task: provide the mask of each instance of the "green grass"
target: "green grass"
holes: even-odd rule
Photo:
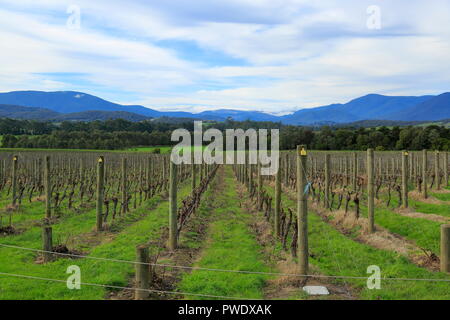
[[[311,258],[310,262],[322,273],[328,275],[351,276],[367,277],[367,266],[376,265],[381,268],[382,277],[391,278],[442,279],[450,280],[450,276],[445,274],[430,272],[411,263],[404,257],[391,251],[377,249],[365,244],[357,242],[350,236],[345,236],[328,224],[321,220],[319,216],[311,211],[308,216],[309,232],[309,245]],[[336,280],[337,283],[347,282],[358,290],[361,298],[366,299],[450,299],[450,282],[405,281],[392,281],[386,280],[382,281],[381,290],[369,290],[366,285],[366,280],[350,279],[346,280]],[[296,208],[296,203],[282,193],[282,201],[284,206]],[[265,186],[269,193],[273,195],[273,188]],[[402,223],[409,219],[411,223],[418,220],[407,218],[398,223]],[[377,224],[380,220],[379,214],[377,215]]]
[[[434,214],[443,216],[450,217],[450,204],[435,204],[425,203],[418,201],[410,201],[409,204],[411,208],[418,212],[428,214]]]
[[[450,203],[450,193],[431,193],[431,195],[437,199],[441,200],[442,201],[449,201]]]
[[[411,241],[415,242],[417,246],[430,250],[436,254],[439,254],[440,232],[440,227],[441,223],[419,218],[411,218],[397,214],[388,209],[375,209],[375,223],[387,229],[393,233],[400,235]]]
[[[129,148],[124,151],[129,152],[150,152],[150,153],[154,152],[155,149],[159,149],[161,154],[167,154],[171,152],[172,148],[171,146],[153,146],[151,147],[139,147]]]
[[[1,272],[65,280],[67,267],[71,265],[78,265],[81,269],[82,282],[110,285],[128,286],[129,279],[133,274],[134,268],[132,264],[81,259],[74,260],[62,259],[43,265],[34,264],[36,253],[32,252],[0,247],[0,268]],[[107,241],[91,249],[89,255],[99,257],[127,260],[135,260],[135,246],[150,241],[157,241],[162,236],[162,228],[168,224],[168,201],[163,201],[154,209],[149,211],[160,199],[156,197],[131,213],[123,222],[122,231],[114,236],[113,241]],[[105,299],[108,289],[89,286],[82,286],[81,290],[68,290],[65,284],[61,283],[0,276],[0,299]],[[56,237],[63,235],[91,232],[95,224],[95,214],[88,212],[84,214],[70,217],[54,227],[54,233]],[[0,239],[0,243],[39,249],[41,241],[40,228],[35,227],[20,235]],[[185,185],[179,192],[179,202],[190,193],[190,185]]]
[[[239,200],[236,190],[236,181],[232,176],[230,168],[226,166],[225,190],[215,197],[217,202],[213,213],[214,219],[209,228],[205,247],[198,262],[195,266],[207,268],[254,271],[269,271],[268,267],[264,264],[260,246],[249,228],[250,217],[239,206]],[[257,299],[263,298],[263,290],[267,276],[261,275],[203,271],[196,270],[189,274],[185,274],[179,285],[179,291],[185,292],[233,297]],[[189,299],[200,298],[193,296],[188,296]]]

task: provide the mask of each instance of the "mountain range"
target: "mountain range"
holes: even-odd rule
[[[257,111],[244,111],[228,109],[205,111],[200,113],[159,111],[138,105],[123,105],[111,102],[86,93],[70,91],[47,92],[39,91],[14,91],[0,94],[0,117],[6,118],[62,121],[66,120],[77,121],[85,121],[115,119],[120,118],[131,121],[140,121],[155,118],[178,118],[223,121],[229,118],[238,121],[248,120],[281,122],[285,124],[300,125],[309,125],[321,123],[330,124],[339,124],[367,120],[423,121],[435,121],[450,118],[450,92],[435,96],[431,95],[421,96],[388,96],[376,94],[370,94],[350,101],[344,104],[334,104],[313,108],[301,109],[291,114],[279,116]]]

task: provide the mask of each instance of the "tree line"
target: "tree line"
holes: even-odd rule
[[[170,146],[175,144],[171,139],[171,134],[174,129],[183,128],[193,132],[193,120],[180,123],[169,123],[149,121],[133,122],[120,119],[103,121],[83,122],[73,122],[67,121],[60,123],[44,122],[24,120],[0,119],[0,135],[2,135],[2,148],[47,148],[70,149],[93,149],[116,150],[140,146]],[[309,149],[320,150],[365,150],[370,147],[380,151],[389,150],[411,150],[434,149],[450,151],[450,128],[434,125],[423,127],[418,126],[400,127],[381,127],[377,128],[333,127],[324,126],[319,128],[292,126],[271,122],[239,121],[228,120],[223,122],[204,122],[204,129],[213,127],[223,131],[227,129],[280,129],[280,148],[284,150],[290,150],[301,144],[307,144]]]

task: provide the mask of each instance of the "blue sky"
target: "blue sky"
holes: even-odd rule
[[[419,0],[226,0],[133,0],[126,1],[108,0],[0,0],[0,88],[1,92],[17,90],[71,90],[87,92],[118,103],[139,104],[156,109],[196,111],[225,108],[265,111],[278,114],[311,107],[346,101],[370,93],[397,95],[438,94],[448,90],[450,79],[450,0],[423,1]],[[68,27],[67,20],[74,21],[74,14],[67,11],[70,5],[80,9],[80,29]],[[381,28],[368,28],[367,22],[376,19]],[[379,10],[379,17],[367,9],[374,6]]]

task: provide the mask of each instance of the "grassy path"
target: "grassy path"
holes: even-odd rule
[[[208,228],[205,245],[195,266],[207,268],[264,272],[271,270],[263,261],[262,249],[251,231],[249,226],[251,217],[240,206],[240,199],[237,192],[237,183],[229,166],[224,166],[219,170],[225,170],[223,189],[216,193],[212,210],[212,221]],[[265,282],[269,278],[263,275],[217,272],[196,270],[191,273],[185,274],[179,284],[179,290],[184,292],[251,299],[263,299]],[[187,296],[188,300],[199,297]]]

